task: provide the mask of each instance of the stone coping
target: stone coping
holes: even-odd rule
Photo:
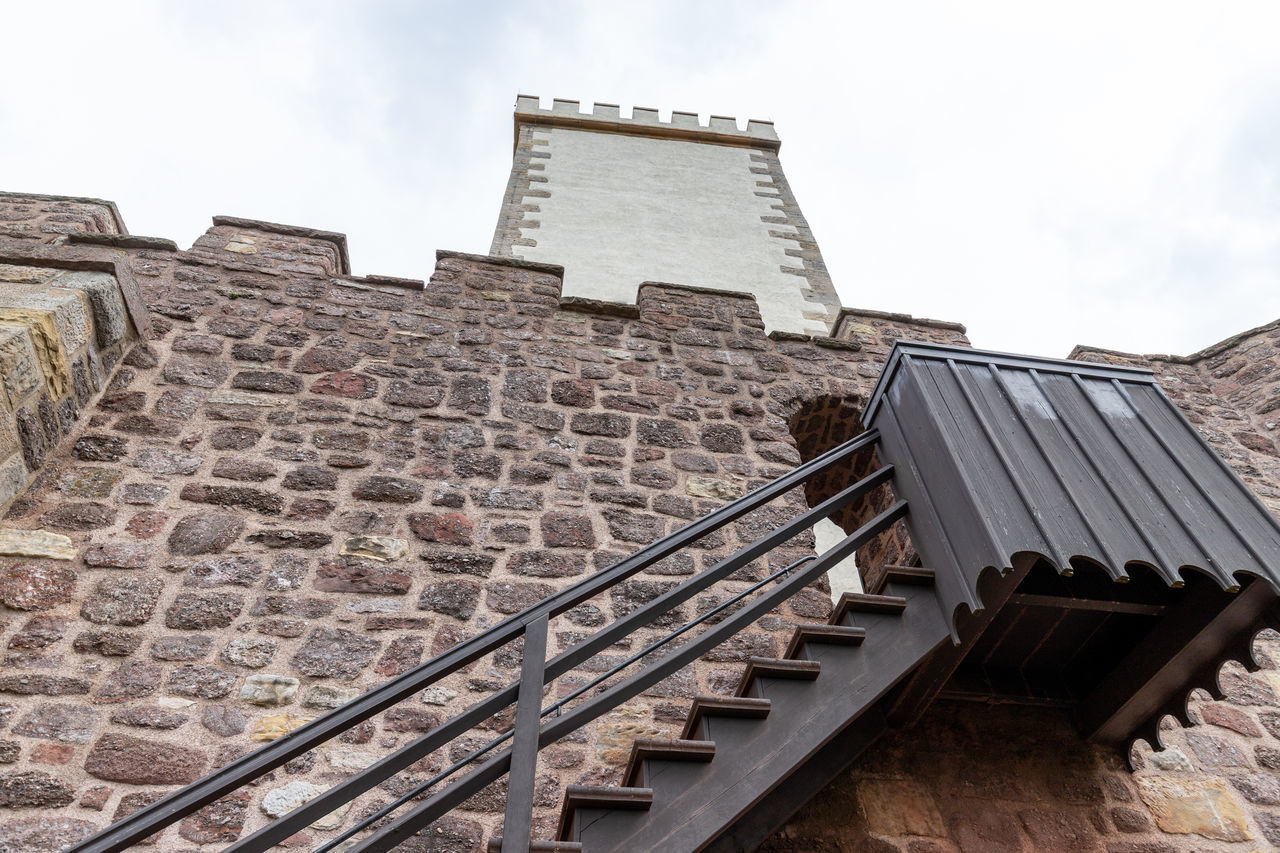
[[[442,249],[436,251],[436,261],[449,258],[522,269],[545,274],[554,275],[562,278],[564,274],[564,267],[560,265],[531,261],[519,258],[491,255],[482,255]]]
[[[1276,320],[1236,334],[1186,356],[1167,354],[1140,354],[1108,349],[1086,345],[1078,345],[1074,347],[1068,357],[1074,359],[1085,353],[1092,353],[1115,358],[1163,361],[1176,364],[1193,364],[1218,355],[1237,346],[1249,337],[1280,329],[1280,320]]]
[[[339,255],[339,275],[351,275],[351,270],[346,235],[338,232],[326,231],[308,227],[283,224],[223,215],[214,215],[211,220],[215,226],[227,226],[306,239],[311,239],[330,242],[337,247]]]
[[[102,206],[108,209],[119,234],[128,236],[128,232],[121,215],[115,202],[110,200],[91,197],[83,197],[4,191],[0,191],[0,197],[46,201],[63,201],[84,204],[92,204]]]
[[[894,322],[956,331],[962,334],[967,334],[966,326],[957,322],[937,320],[928,318],[918,318],[908,314],[847,307],[842,307],[837,315],[832,334],[837,337],[843,331],[842,327],[846,319],[850,317],[861,317],[886,320]]]
[[[148,310],[127,262],[127,255],[114,247],[91,245],[78,246],[45,244],[33,244],[27,241],[0,237],[0,263],[75,271],[80,270],[108,272],[114,276],[120,289],[128,313],[140,338],[146,339],[151,336],[152,327]]]

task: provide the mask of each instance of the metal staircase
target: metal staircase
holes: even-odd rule
[[[636,742],[620,789],[571,787],[566,793],[559,834],[560,849],[589,851],[694,850],[737,851],[754,849],[885,730],[884,714],[877,703],[896,683],[949,637],[949,626],[936,599],[932,584],[919,585],[920,574],[891,574],[884,595],[845,594],[828,625],[799,625],[783,660],[751,659],[734,697],[706,696],[695,698],[680,740]]]
[[[864,414],[869,430],[331,712],[107,828],[72,849],[78,853],[121,851],[502,648],[520,654],[521,678],[226,849],[235,853],[261,853],[392,778],[398,797],[314,849],[361,853],[393,850],[488,786],[507,777],[504,836],[489,843],[492,851],[739,851],[753,848],[828,783],[888,727],[910,724],[938,697],[1056,707],[1072,713],[1086,738],[1123,747],[1136,735],[1156,742],[1163,714],[1183,718],[1189,689],[1215,689],[1216,668],[1229,656],[1251,665],[1248,641],[1262,627],[1280,627],[1280,523],[1211,449],[1145,371],[899,342]],[[679,739],[635,741],[621,787],[568,787],[556,840],[533,839],[533,803],[538,752],[644,692],[767,616],[843,560],[905,518],[913,545],[932,569],[897,567],[873,575],[873,594],[844,595],[828,624],[797,626],[782,658],[748,660],[735,695],[696,697]],[[716,563],[547,659],[554,621],[710,534],[806,484],[827,497]],[[835,516],[855,531],[824,554],[803,556],[763,577],[747,571],[823,519]],[[414,778],[415,764],[472,733],[491,737],[428,779]],[[598,673],[600,661],[624,639],[644,647]]]
[[[886,594],[845,596],[829,625],[798,625],[782,659],[750,659],[736,696],[702,696],[694,701],[681,739],[636,741],[624,788],[568,788],[560,841],[532,839],[533,793],[537,753],[687,666],[769,613],[907,515],[907,503],[884,493],[894,474],[889,464],[857,477],[870,467],[879,433],[872,429],[597,573],[574,584],[437,657],[107,828],[71,849],[79,853],[121,851],[509,644],[523,642],[521,677],[421,737],[225,849],[234,853],[263,852],[472,731],[493,731],[495,718],[514,709],[514,723],[485,744],[318,847],[316,853],[342,848],[347,853],[391,850],[495,781],[508,777],[504,837],[490,844],[498,851],[688,849],[740,849],[761,839],[844,766],[852,745],[868,745],[884,726],[882,716],[871,712],[880,697],[948,636],[948,622],[929,585],[900,583],[923,578],[919,571],[897,575]],[[546,653],[551,620],[823,473],[838,473],[847,487],[548,660]],[[716,586],[824,519],[853,507],[872,517],[825,554],[800,558],[745,587]],[[546,687],[626,637],[652,638],[659,623],[664,633],[630,656],[548,705]],[[715,594],[720,602],[672,630],[666,627],[679,606]]]

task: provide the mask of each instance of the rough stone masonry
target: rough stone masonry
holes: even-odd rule
[[[959,325],[844,309],[831,338],[765,332],[753,297],[669,284],[642,284],[633,306],[562,298],[560,269],[512,259],[439,252],[430,281],[351,276],[342,235],[222,217],[189,249],[129,234],[106,202],[0,194],[0,285],[55,281],[95,263],[117,283],[121,305],[144,305],[101,360],[101,383],[70,388],[76,404],[53,433],[40,418],[40,397],[6,395],[0,426],[33,417],[42,425],[40,458],[32,430],[0,434],[23,460],[23,478],[0,518],[0,763],[0,848],[52,852],[332,708],[857,433],[857,414],[895,337],[966,344]],[[1138,755],[1139,770],[1081,743],[1053,715],[989,716],[986,729],[941,705],[918,728],[894,735],[769,842],[774,850],[975,851],[1011,850],[1252,851],[1280,843],[1280,637],[1261,638],[1262,674],[1226,669],[1227,700],[1197,702],[1198,726],[1169,733],[1169,750]],[[154,850],[218,850],[517,677],[519,647],[492,656],[165,831]],[[677,735],[693,694],[732,691],[747,655],[777,655],[795,622],[826,618],[832,601],[821,583],[700,661],[540,756],[535,831],[549,838],[565,784],[616,784],[633,738]],[[1277,327],[1273,324],[1187,359],[1082,351],[1080,357],[1146,362],[1219,451],[1276,508]],[[806,508],[798,493],[759,511],[552,623],[553,654]],[[503,715],[286,843],[307,850],[511,725]],[[504,790],[499,782],[402,848],[417,851],[474,851],[500,829]],[[800,538],[682,609],[688,618],[813,549]],[[553,687],[563,695],[663,631],[662,623],[592,660]],[[900,530],[862,555],[866,572],[910,549]],[[101,341],[103,323],[89,301],[84,339]],[[0,332],[33,327],[22,318],[0,314]],[[12,351],[0,349],[0,374],[16,376]]]

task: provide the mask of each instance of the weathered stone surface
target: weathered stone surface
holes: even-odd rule
[[[423,488],[421,484],[402,478],[379,475],[365,478],[357,482],[352,493],[355,498],[368,501],[394,503],[414,503],[423,497]]]
[[[377,382],[370,377],[349,371],[340,371],[318,378],[309,388],[312,393],[351,399],[367,399],[373,397],[377,392]]]
[[[387,678],[392,678],[420,663],[425,646],[423,638],[419,636],[403,636],[393,639],[374,667],[374,671]]]
[[[151,647],[151,656],[157,660],[180,661],[198,660],[207,657],[213,646],[213,637],[201,635],[183,634],[157,639]]]
[[[265,706],[279,706],[293,703],[300,685],[299,679],[281,675],[258,674],[247,677],[239,695],[240,700],[253,704]]]
[[[134,626],[146,623],[153,614],[164,584],[160,578],[131,575],[105,578],[96,583],[90,596],[86,598],[80,610],[80,615],[90,622],[123,626]]]
[[[91,749],[85,762],[85,768],[90,775],[106,780],[134,784],[187,784],[201,776],[208,760],[202,751],[166,743],[155,742],[117,733],[108,733],[101,736]]]
[[[352,680],[370,663],[381,646],[379,642],[344,629],[332,628],[319,628],[312,632],[303,646],[292,660],[293,667],[302,674],[315,677],[332,677],[344,680]]]
[[[25,622],[20,631],[12,636],[7,646],[12,649],[43,649],[55,643],[64,636],[67,625],[67,620],[59,616],[38,615],[30,618]]]
[[[195,473],[203,461],[202,457],[190,454],[166,450],[162,448],[147,447],[139,450],[134,456],[131,462],[132,466],[152,474],[163,475],[172,475],[176,474],[187,475]]]
[[[180,493],[181,499],[193,502],[248,509],[266,515],[278,515],[284,510],[284,498],[278,494],[262,490],[239,486],[219,486],[190,483],[183,487]]]
[[[222,457],[215,462],[211,472],[214,477],[244,482],[261,482],[276,476],[276,465],[266,461],[231,457]]]
[[[26,611],[38,611],[49,610],[72,599],[76,585],[76,573],[69,568],[47,563],[21,563],[4,568],[0,573],[0,602],[12,609]]]
[[[262,799],[261,806],[262,810],[271,817],[281,817],[311,799],[324,792],[327,788],[302,781],[293,781],[280,788],[269,791]],[[311,824],[312,828],[323,830],[340,826],[350,806],[346,805]]]
[[[337,486],[337,474],[326,467],[303,465],[289,472],[280,483],[283,488],[300,491],[331,491]]]
[[[60,560],[74,560],[78,554],[69,537],[42,530],[27,530],[0,528],[0,556],[29,557],[43,557]]]
[[[470,619],[480,602],[480,584],[473,583],[469,580],[454,579],[437,583],[428,583],[417,600],[418,610],[427,610],[464,620]]]
[[[243,733],[249,720],[239,709],[226,705],[206,705],[203,709],[201,715],[201,723],[207,730],[222,737],[230,737]]]
[[[463,513],[410,513],[407,518],[410,529],[418,539],[452,545],[472,545],[474,533],[474,523]]]
[[[167,610],[165,616],[165,624],[167,628],[186,630],[205,630],[215,628],[224,628],[230,625],[243,609],[244,601],[243,597],[226,593],[201,594],[184,592],[179,594]]]
[[[270,663],[278,646],[274,640],[263,638],[234,638],[223,650],[221,654],[222,659],[230,664],[252,668],[260,668]]]
[[[37,705],[14,726],[13,733],[21,735],[60,742],[81,744],[89,742],[97,720],[97,712],[85,706],[60,703],[43,703]]]
[[[487,415],[491,406],[490,390],[489,381],[481,377],[463,375],[455,377],[451,383],[448,404],[469,414],[479,416]]]
[[[495,558],[491,555],[470,550],[460,551],[432,550],[419,555],[427,571],[449,574],[468,574],[487,578],[494,566]]]
[[[220,360],[186,355],[173,355],[165,365],[163,375],[166,381],[173,384],[209,388],[215,388],[224,382],[229,372],[229,365]]]
[[[579,434],[615,437],[625,437],[631,433],[631,419],[622,415],[589,413],[574,414],[570,422],[570,430]]]
[[[67,676],[38,674],[14,675],[0,677],[0,692],[24,695],[80,695],[88,693],[91,685],[89,679]]]
[[[312,550],[321,548],[331,543],[333,537],[329,534],[316,531],[307,531],[283,529],[261,530],[245,538],[247,542],[273,549],[297,549]]]
[[[384,561],[392,561],[400,559],[409,552],[409,541],[392,537],[374,536],[358,536],[346,539],[340,550],[340,555],[349,555],[374,559]]]
[[[303,382],[301,378],[294,375],[271,371],[240,371],[233,376],[230,383],[232,388],[257,392],[287,394],[296,394],[303,390]]]
[[[606,509],[603,513],[611,535],[619,541],[646,544],[659,538],[665,533],[665,521],[660,517],[637,513],[621,509]]]
[[[236,840],[242,831],[251,797],[249,791],[236,791],[201,809],[185,819],[179,825],[178,834],[183,838],[198,844],[226,844]]]
[[[187,516],[178,522],[168,540],[168,547],[172,553],[182,555],[195,555],[222,552],[237,540],[244,530],[245,522],[236,516],[207,513],[199,513]]]
[[[1196,834],[1206,838],[1227,841],[1245,841],[1252,837],[1247,826],[1247,820],[1239,805],[1227,789],[1224,781],[1216,778],[1181,780],[1155,776],[1144,776],[1137,779],[1139,794],[1152,813],[1160,829],[1165,832],[1179,834]]]
[[[535,577],[570,577],[580,575],[586,571],[586,554],[547,550],[521,552],[513,555],[508,564],[508,569],[512,574]]]
[[[361,694],[357,688],[343,688],[324,685],[312,685],[306,692],[302,704],[307,707],[330,709],[339,707],[356,698]]]
[[[539,520],[544,544],[549,547],[593,548],[596,542],[590,516],[564,512],[548,512]]]
[[[61,530],[84,531],[95,530],[110,526],[116,518],[117,510],[113,507],[94,502],[64,504],[41,515],[41,522],[48,527]]]
[[[536,583],[519,583],[508,581],[494,581],[485,586],[487,605],[497,612],[505,614],[514,614],[531,606],[552,593],[554,588],[546,584]]]
[[[70,497],[93,498],[108,498],[115,487],[124,476],[123,472],[105,468],[78,468],[68,472],[58,482],[57,486],[60,492]]]
[[[704,497],[725,500],[731,500],[741,497],[745,494],[745,488],[742,484],[715,478],[699,476],[689,476],[686,481],[686,493],[696,497]]]
[[[0,824],[0,849],[8,849],[18,853],[57,853],[86,838],[102,827],[88,821],[58,816],[42,815],[12,820]]]
[[[125,437],[110,435],[86,435],[77,440],[72,450],[73,457],[86,461],[115,461],[123,457],[127,453],[128,441]]]
[[[220,450],[244,450],[252,447],[258,442],[262,435],[262,431],[251,427],[234,425],[216,428],[209,436],[209,443],[212,448]]]
[[[1203,705],[1200,710],[1204,722],[1224,727],[1250,737],[1262,737],[1264,733],[1255,721],[1243,712],[1225,703],[1216,702]]]
[[[250,741],[267,742],[275,740],[315,719],[313,716],[289,714],[275,714],[262,717],[255,723],[250,736]]]
[[[102,684],[93,696],[96,703],[109,703],[126,701],[150,695],[160,686],[163,671],[159,665],[140,661],[128,661],[121,664]]]
[[[204,699],[213,699],[223,697],[230,693],[237,677],[235,673],[221,670],[213,666],[205,665],[186,665],[174,668],[166,685],[169,692],[181,696]]]
[[[229,556],[203,559],[192,564],[184,576],[183,585],[188,587],[209,588],[231,585],[236,586],[253,586],[263,573],[263,563],[256,558],[241,556]]]
[[[109,543],[90,547],[86,551],[83,558],[86,564],[93,567],[129,569],[145,569],[151,564],[153,549],[150,545],[127,543]]]
[[[189,720],[188,716],[179,712],[161,707],[132,706],[114,711],[110,717],[111,722],[131,726],[164,730],[179,728]]]
[[[314,581],[315,589],[328,592],[353,592],[384,595],[398,595],[408,591],[413,579],[406,569],[391,567],[381,562],[357,557],[341,557],[336,559],[322,560]]]
[[[409,838],[401,845],[399,853],[461,853],[482,849],[484,834],[481,824],[473,820],[452,816],[445,816]]]

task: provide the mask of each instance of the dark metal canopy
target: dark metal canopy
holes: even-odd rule
[[[926,343],[896,343],[866,411],[865,424],[882,432],[882,456],[897,467],[896,488],[910,503],[909,526],[925,565],[936,568],[939,585],[953,585],[949,599],[979,610],[978,577],[988,566],[1006,572],[1019,554],[1035,554],[1065,573],[1089,564],[1103,568],[1113,579],[1124,580],[1136,565],[1153,569],[1169,586],[1182,587],[1189,569],[1210,575],[1223,589],[1235,591],[1252,575],[1280,590],[1280,527],[1268,510],[1201,437],[1162,390],[1149,370],[1021,356]]]

